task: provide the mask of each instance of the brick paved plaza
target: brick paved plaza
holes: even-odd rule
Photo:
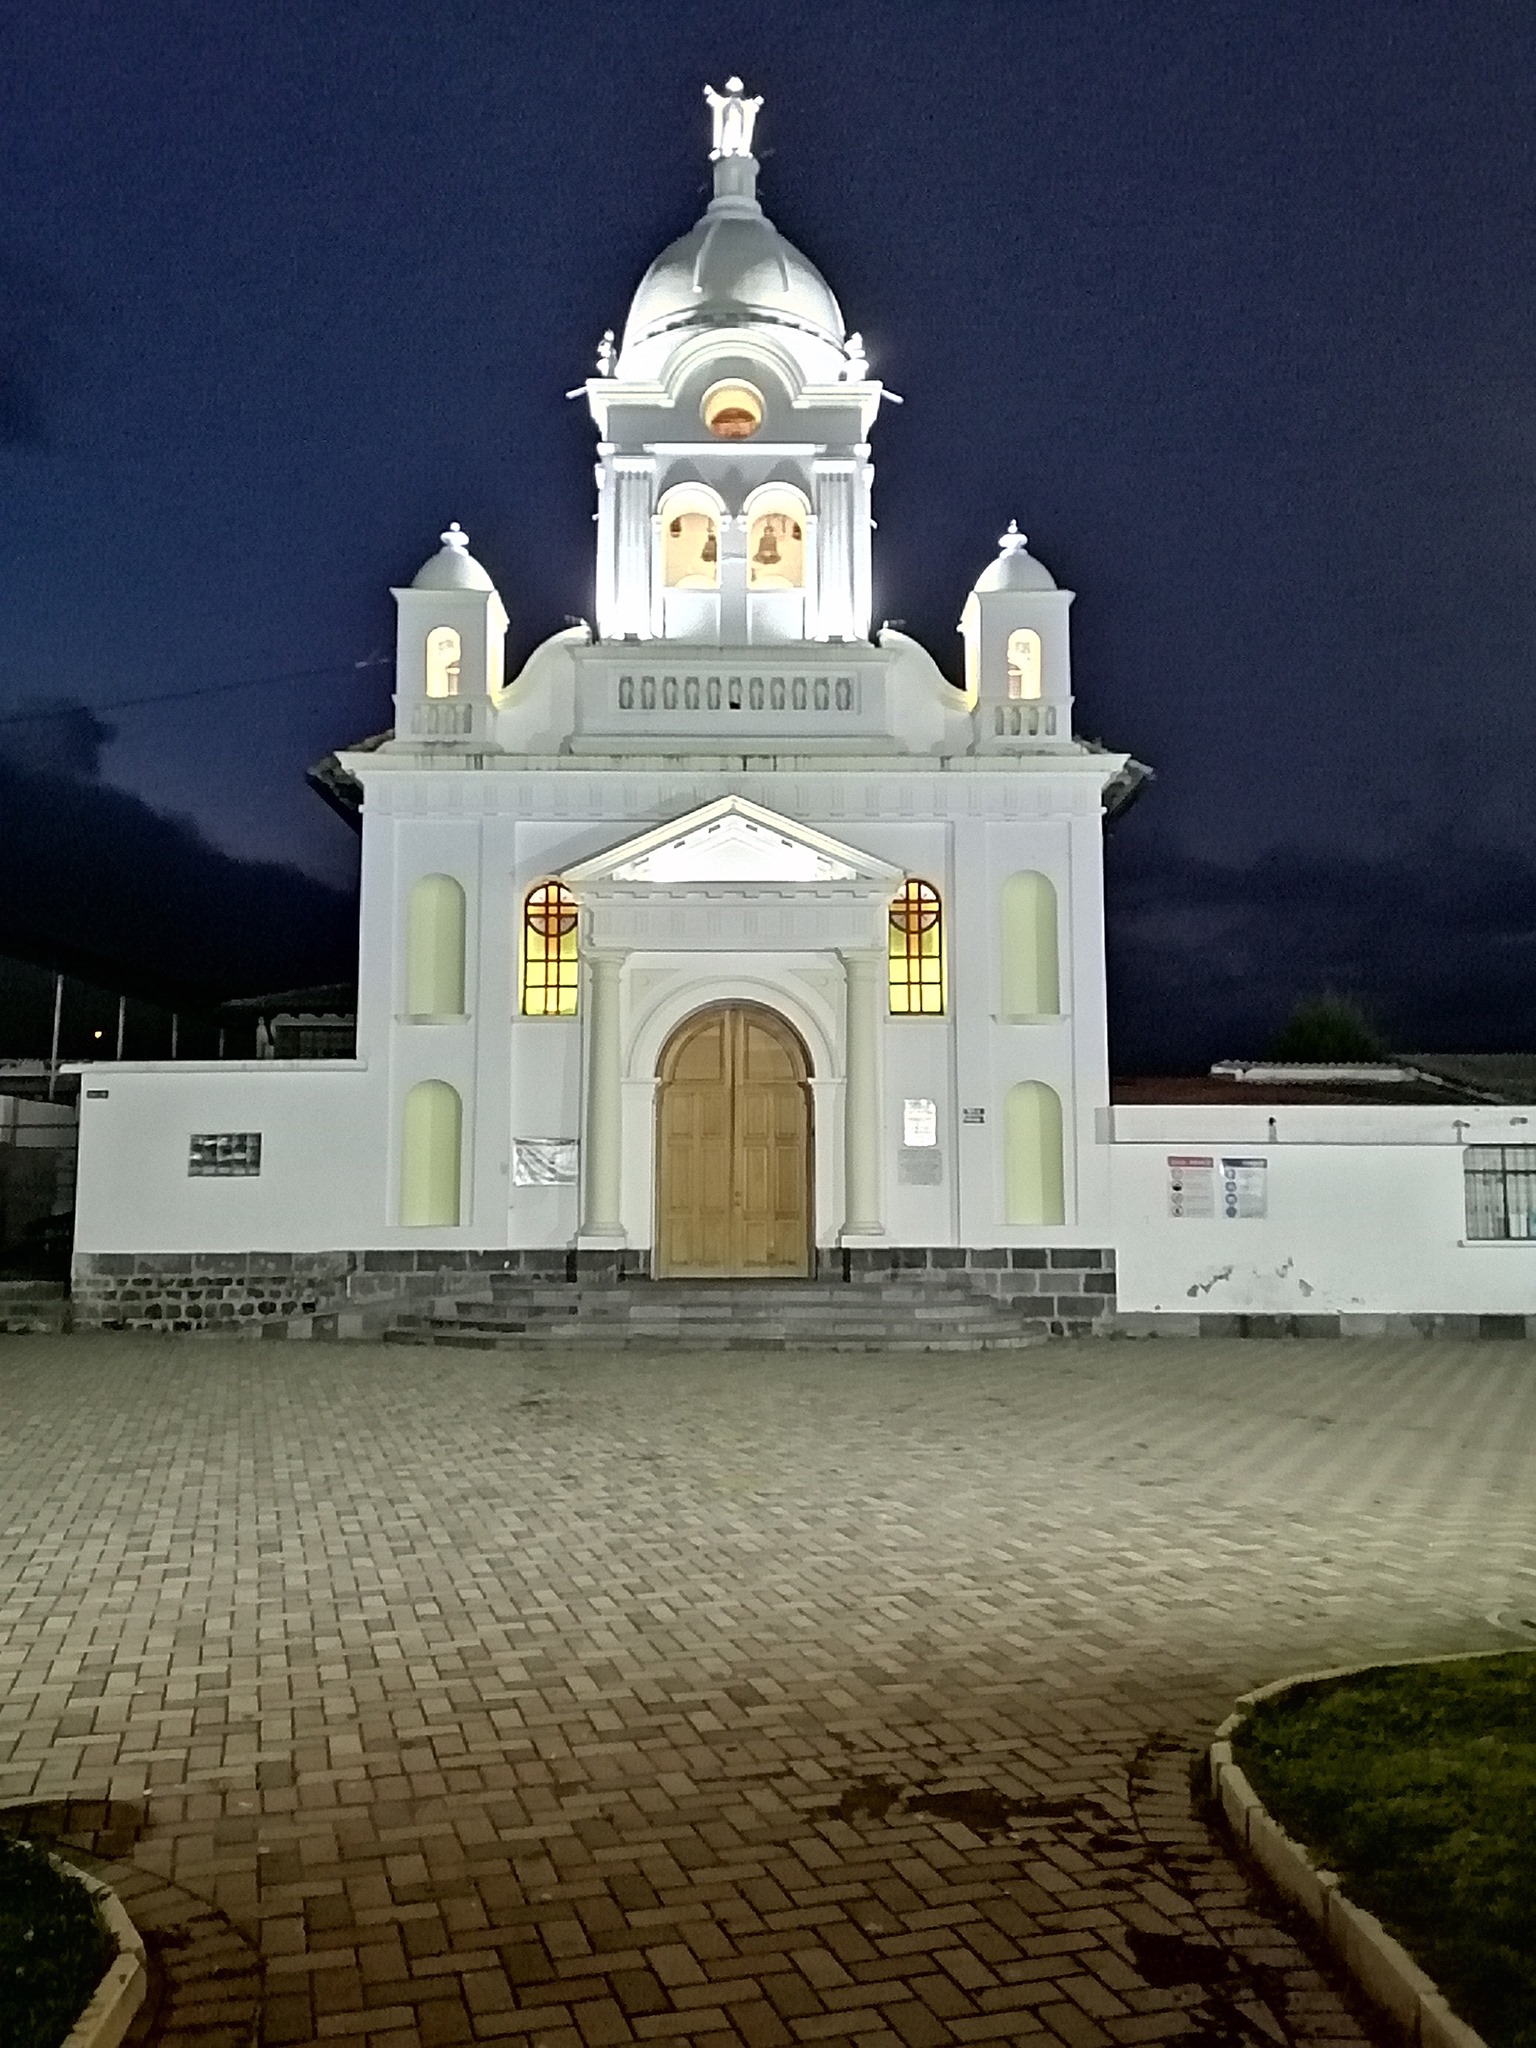
[[[1242,1689],[1330,1662],[1515,1644],[1488,1617],[1536,1613],[1536,1367],[1520,1344],[1079,1342],[993,1359],[789,1355],[559,1361],[376,1347],[17,1338],[0,1346],[0,1794],[101,1860],[150,1934],[158,1968],[150,2037],[185,2044],[340,2042],[384,2048],[489,2040],[579,2048],[626,2042],[931,2044],[1360,2041],[1361,2026],[1191,1813],[1188,1760]]]

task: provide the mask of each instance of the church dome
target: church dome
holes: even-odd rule
[[[799,360],[803,372],[814,381],[847,375],[848,350],[843,315],[834,294],[814,264],[777,230],[756,198],[757,161],[750,152],[751,129],[759,101],[744,99],[740,79],[731,79],[724,94],[707,93],[715,117],[714,196],[697,225],[659,254],[646,271],[631,302],[615,367],[620,377],[658,377],[676,346],[694,336],[718,329],[765,328]]]
[[[777,230],[753,200],[750,211],[734,200],[723,208],[715,201],[694,229],[669,246],[649,267],[636,292],[625,327],[621,356],[661,336],[680,340],[686,332],[712,327],[763,324],[799,330],[842,351],[846,331],[836,298],[816,267]]]
[[[1006,533],[1000,537],[998,557],[983,571],[973,587],[976,593],[1048,591],[1056,590],[1058,585],[1048,569],[1027,551],[1027,537],[1018,530],[1016,522],[1011,521]]]
[[[468,551],[468,537],[456,521],[440,537],[442,545],[437,554],[427,560],[412,580],[411,588],[424,589],[493,592],[495,587],[489,573]]]

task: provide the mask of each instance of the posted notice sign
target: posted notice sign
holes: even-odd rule
[[[1243,1220],[1267,1217],[1267,1160],[1262,1157],[1217,1157],[1210,1155],[1167,1155],[1169,1213],[1172,1218],[1210,1220]]]
[[[1263,1157],[1225,1158],[1221,1160],[1222,1178],[1222,1214],[1229,1219],[1264,1218],[1267,1214],[1267,1160]]]
[[[1207,1155],[1167,1155],[1169,1212],[1171,1217],[1213,1219],[1216,1214],[1215,1191],[1215,1158]]]

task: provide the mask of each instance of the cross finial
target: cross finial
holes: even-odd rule
[[[727,79],[724,92],[720,93],[710,86],[704,87],[704,95],[711,111],[713,124],[711,160],[733,157],[750,157],[752,153],[752,131],[756,116],[762,104],[761,96],[747,99],[742,79],[733,75]]]
[[[447,530],[439,534],[440,542],[445,546],[467,553],[468,547],[468,535],[455,520]]]

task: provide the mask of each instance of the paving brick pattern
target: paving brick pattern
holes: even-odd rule
[[[986,2040],[1097,2048],[1181,2038],[1199,2048],[1362,2042],[1362,2022],[1190,1808],[1189,1763],[1237,1692],[1282,1673],[1341,1661],[1512,1644],[1487,1617],[1536,1618],[1536,1376],[1520,1347],[1410,1343],[1071,1342],[998,1357],[547,1358],[362,1346],[239,1346],[104,1336],[7,1339],[0,1347],[0,1801],[134,1811],[132,1835],[97,1844],[160,1933],[165,1989],[150,2034],[181,2048],[329,2042],[399,2048],[482,2041],[573,2048],[646,2041],[919,2048]]]

